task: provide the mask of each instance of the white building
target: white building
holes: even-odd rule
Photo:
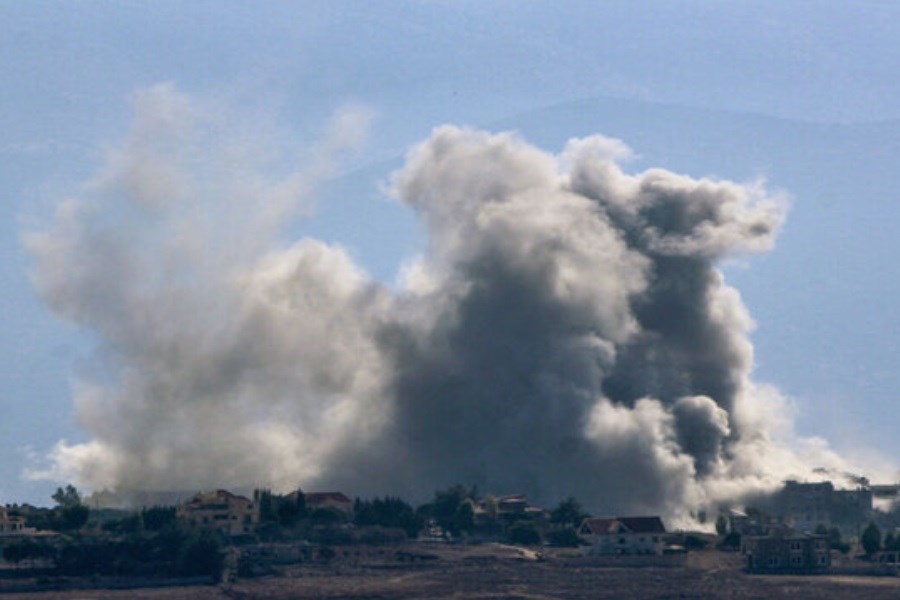
[[[588,518],[583,521],[578,530],[579,537],[591,545],[588,555],[619,555],[662,554],[664,543],[663,537],[666,531],[659,516],[648,517],[622,517]]]

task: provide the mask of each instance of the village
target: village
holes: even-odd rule
[[[667,578],[677,572],[728,572],[744,583],[790,577],[823,582],[830,576],[855,577],[868,586],[872,577],[900,583],[900,516],[891,510],[899,485],[875,485],[858,478],[853,488],[838,488],[830,481],[785,481],[782,488],[758,506],[724,507],[716,515],[697,514],[698,527],[688,531],[667,527],[660,515],[588,515],[576,498],[567,498],[551,509],[535,505],[523,494],[496,496],[459,485],[435,492],[433,500],[415,508],[399,498],[352,499],[342,491],[295,491],[282,495],[260,488],[245,496],[222,489],[200,492],[167,506],[150,494],[139,509],[109,508],[109,495],[96,494],[83,499],[73,486],[57,489],[54,509],[12,504],[0,507],[0,591],[37,594],[82,589],[137,589],[279,585],[316,577],[345,585],[373,569],[408,569],[428,581],[425,569],[511,564],[518,568],[554,569],[554,576],[583,578],[585,568],[612,576],[638,568],[642,574],[661,570]],[[482,573],[479,577],[489,586],[491,575]]]

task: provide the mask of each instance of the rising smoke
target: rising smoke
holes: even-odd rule
[[[401,493],[420,500],[435,488],[460,481],[499,493],[524,492],[547,503],[573,493],[593,510],[609,513],[655,511],[677,519],[696,508],[769,490],[787,474],[803,474],[802,447],[816,453],[818,464],[841,464],[820,442],[793,437],[788,406],[775,390],[750,381],[754,353],[747,334],[753,325],[737,291],[727,285],[717,267],[722,259],[770,249],[783,218],[784,203],[758,186],[691,178],[657,168],[630,175],[620,167],[631,151],[621,142],[600,136],[573,141],[556,157],[516,137],[442,125],[412,151],[390,182],[391,194],[416,213],[427,233],[427,250],[405,266],[399,290],[371,280],[341,247],[310,239],[285,243],[285,230],[294,217],[311,213],[316,186],[332,175],[340,157],[363,140],[369,114],[352,106],[336,115],[323,140],[307,153],[306,168],[273,178],[266,156],[171,86],[158,86],[137,94],[133,132],[77,199],[62,202],[48,229],[25,236],[35,262],[33,284],[52,310],[94,334],[101,368],[75,385],[76,414],[91,441],[55,446],[50,467],[32,476],[67,478],[93,489],[177,489],[262,485],[281,490],[338,486],[353,494]]]

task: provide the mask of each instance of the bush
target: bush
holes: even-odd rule
[[[403,529],[397,528],[388,528],[376,526],[362,528],[360,535],[360,542],[366,544],[375,545],[398,544],[406,540],[407,536]]]
[[[869,556],[881,549],[881,532],[875,524],[871,522],[863,532],[861,538],[861,544],[867,556]]]
[[[161,531],[165,526],[174,525],[176,519],[176,511],[175,507],[156,506],[142,510],[141,515],[144,529],[148,531]]]
[[[725,548],[734,549],[740,548],[741,542],[741,536],[736,532],[732,531],[724,536],[722,540],[719,545],[721,548]]]
[[[188,542],[179,558],[178,565],[178,573],[185,576],[210,576],[217,582],[220,578],[224,564],[224,557],[219,540],[212,534],[204,533]]]
[[[547,540],[550,545],[561,547],[579,547],[581,540],[575,529],[571,528],[564,528],[566,529],[554,530],[547,534]]]
[[[685,549],[692,550],[697,550],[705,548],[709,543],[709,541],[698,535],[694,534],[687,534],[684,539],[684,544]]]
[[[311,522],[315,525],[327,526],[334,525],[346,522],[347,518],[345,514],[339,509],[332,507],[324,507],[314,510],[310,515]]]
[[[376,525],[391,528],[402,528],[408,537],[415,537],[423,526],[423,518],[415,512],[411,506],[399,498],[385,497],[384,499],[364,500],[357,499],[354,508],[354,524],[362,526]]]
[[[540,534],[534,526],[529,523],[520,522],[513,525],[508,532],[508,541],[513,544],[522,545],[533,545],[540,544],[541,540]]]

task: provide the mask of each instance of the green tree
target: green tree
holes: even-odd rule
[[[850,544],[846,542],[842,539],[841,532],[839,528],[835,526],[827,530],[826,533],[828,537],[829,548],[840,551],[841,553],[846,554],[850,551]],[[826,529],[823,525],[822,529]]]
[[[445,530],[456,536],[463,531],[471,531],[474,526],[474,511],[472,501],[477,494],[477,489],[470,489],[458,484],[450,488],[436,491],[434,499],[431,503],[421,506],[417,512],[424,517],[431,517]]]
[[[168,526],[174,525],[176,518],[176,508],[171,506],[153,506],[155,507],[146,508],[141,511],[141,517],[144,529],[148,531],[157,532]]]
[[[81,504],[81,496],[77,489],[72,485],[68,485],[64,488],[58,487],[55,493],[51,496],[57,505],[53,512],[53,516],[54,526],[65,531],[70,531],[77,530],[84,526],[87,522],[89,517],[90,511],[87,506]]]
[[[58,487],[55,493],[50,497],[57,503],[57,507],[64,508],[82,505],[81,496],[77,489],[70,484],[63,489],[62,487]]]
[[[80,529],[86,524],[89,518],[90,512],[87,506],[80,505],[69,506],[62,508],[59,512],[58,527],[64,531],[74,531]]]
[[[582,520],[588,516],[583,510],[581,504],[572,496],[562,501],[551,513],[551,522],[561,525],[566,525],[577,526]]]
[[[415,512],[411,506],[398,497],[385,497],[384,499],[364,500],[356,499],[354,506],[354,524],[361,526],[378,526],[390,528],[400,528],[404,530],[407,536],[411,538],[416,536],[422,527],[423,523],[422,517]]]
[[[209,576],[218,581],[220,577],[224,563],[224,557],[219,539],[209,532],[204,532],[187,543],[179,559],[178,571],[183,576]]]
[[[728,521],[724,514],[720,513],[717,517],[715,525],[715,530],[719,536],[725,536],[728,532]]]
[[[861,544],[867,556],[870,556],[881,549],[881,533],[878,527],[871,521],[863,532],[861,538]]]
[[[269,522],[273,522],[277,521],[277,508],[271,491],[267,489],[255,489],[253,495],[254,502],[259,506],[259,518],[262,523]]]
[[[29,555],[28,549],[26,544],[22,542],[17,542],[11,544],[5,545],[3,549],[3,558],[8,562],[13,563],[17,568],[21,561],[25,560]]]
[[[346,515],[339,509],[332,507],[323,507],[315,510],[310,514],[310,519],[313,525],[327,526],[334,525],[345,522],[347,519]]]
[[[518,522],[511,526],[507,534],[508,540],[510,543],[518,545],[535,545],[540,544],[541,540],[540,534],[533,524],[525,522]]]
[[[471,532],[474,528],[474,504],[472,500],[467,498],[459,505],[455,514],[452,520],[451,532],[457,535],[462,532]]]
[[[550,531],[547,535],[547,540],[551,545],[559,547],[577,547],[581,544],[581,539],[574,528],[568,527],[567,528]]]

